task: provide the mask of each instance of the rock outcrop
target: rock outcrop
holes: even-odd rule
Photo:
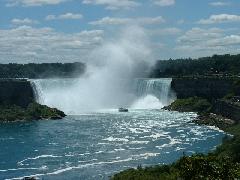
[[[231,119],[238,123],[240,120],[240,103],[239,96],[235,96],[240,94],[240,82],[239,78],[235,77],[228,78],[226,77],[183,77],[181,78],[173,78],[171,86],[175,92],[177,97],[176,101],[166,108],[171,110],[184,111],[192,111],[202,113],[211,112],[220,116]],[[205,106],[208,104],[202,100],[200,104],[197,100],[200,98],[206,99],[210,104],[210,106]],[[197,107],[201,107],[200,105],[208,107],[202,110],[202,108],[195,108]],[[207,117],[200,119],[204,122],[206,121],[202,119],[215,119]]]
[[[190,77],[192,78],[187,78],[183,77],[185,78],[174,78],[173,77],[171,86],[172,88],[175,92],[178,99],[181,99],[195,96],[204,98],[210,100],[218,99],[223,97],[230,92],[233,88],[235,79],[231,78],[209,78],[211,77],[203,78],[198,78]]]
[[[34,94],[33,90],[29,81],[22,79],[1,79],[0,82],[0,104],[3,105],[16,105],[25,108],[31,103],[34,102]]]
[[[212,111],[217,114],[219,114],[223,116],[231,119],[237,121],[235,122],[240,122],[240,105],[236,105],[238,104],[232,102],[229,100],[216,100],[216,101],[213,105]]]
[[[38,104],[34,99],[34,94],[33,89],[30,82],[28,80],[24,79],[0,79],[0,122],[20,121],[29,120],[53,119],[61,119],[66,116],[63,112],[55,108],[51,108],[45,105]]]

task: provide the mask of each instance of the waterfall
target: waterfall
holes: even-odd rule
[[[45,104],[44,103],[43,93],[41,85],[39,85],[39,80],[30,80],[30,81],[34,94],[35,101],[41,104]]]
[[[92,93],[86,85],[86,83],[84,80],[76,79],[38,79],[34,80],[30,80],[34,91],[35,99],[38,103],[50,106],[51,107],[55,107],[69,114],[76,114],[80,112],[87,111],[92,111],[102,109],[111,108],[126,107],[130,107],[138,109],[157,109],[161,108],[166,105],[170,104],[174,99],[174,94],[171,89],[171,79],[135,79],[134,83],[132,83],[133,87],[133,91],[118,95],[116,91],[115,95],[122,99],[122,101],[111,101],[111,104],[108,104],[113,96],[105,97],[106,101],[102,101],[102,98],[96,100],[97,96],[102,96],[102,94],[98,93],[97,84],[92,87],[95,87],[96,95],[90,93]]]
[[[78,85],[78,79],[71,78],[67,79],[68,78],[64,79],[40,79],[30,80],[33,88],[35,100],[39,103],[45,105],[63,110],[64,112],[69,113],[75,112],[79,111],[74,108],[78,108],[79,104],[77,104],[78,100],[79,100],[76,96],[76,95],[73,91],[73,87],[77,87],[75,86]]]
[[[171,83],[172,79],[170,78],[161,78],[157,79],[137,79],[135,82],[135,91],[138,97],[150,95],[157,97],[160,100],[162,104],[167,105],[168,105],[174,100],[175,96],[174,92],[171,89]]]

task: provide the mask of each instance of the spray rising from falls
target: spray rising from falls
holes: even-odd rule
[[[143,29],[137,26],[130,26],[121,31],[119,37],[114,38],[114,40],[105,40],[99,48],[94,49],[87,60],[87,71],[84,76],[74,79],[60,79],[38,80],[34,80],[33,83],[35,88],[37,99],[41,104],[45,104],[52,107],[55,107],[69,114],[77,114],[86,111],[93,111],[101,109],[109,109],[123,107],[130,107],[137,98],[142,98],[132,91],[133,82],[136,77],[144,77],[146,70],[149,66],[153,64],[152,57],[151,48],[148,48],[148,39]],[[149,92],[150,95],[154,96],[158,99],[159,97]],[[155,86],[155,82],[149,81],[151,83]],[[152,85],[149,85],[149,90]]]

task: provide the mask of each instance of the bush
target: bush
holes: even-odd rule
[[[183,99],[178,99],[172,103],[169,107],[170,110],[172,110],[184,112],[201,112],[199,113],[209,112],[212,106],[210,102],[206,99],[205,99],[198,97],[189,97],[191,98]]]
[[[37,104],[39,103],[30,103],[27,108],[23,108],[15,105],[11,106],[1,106],[0,109],[0,121],[7,121],[26,120],[30,120],[49,119],[60,119],[66,115],[61,111],[58,110],[54,108],[49,108],[48,106]]]

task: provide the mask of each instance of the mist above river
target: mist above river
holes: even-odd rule
[[[137,96],[132,92],[133,84],[136,77],[146,77],[150,67],[154,62],[151,56],[151,51],[148,45],[149,43],[147,35],[141,27],[136,26],[132,26],[122,29],[119,33],[115,35],[113,39],[104,40],[101,46],[93,50],[91,54],[89,54],[87,61],[87,70],[85,74],[79,78],[70,80],[67,84],[63,82],[57,84],[46,83],[37,88],[38,94],[40,93],[41,98],[38,98],[40,103],[61,109],[67,113],[76,113],[84,111],[93,111],[101,109],[109,109],[123,107],[129,107],[137,101],[139,101]],[[154,108],[156,108],[156,104],[159,104],[159,108],[161,108],[160,103],[154,103]],[[145,102],[149,102],[148,98]],[[42,86],[44,86],[44,92]],[[141,104],[145,104],[142,101]],[[52,80],[53,82],[57,80]]]

